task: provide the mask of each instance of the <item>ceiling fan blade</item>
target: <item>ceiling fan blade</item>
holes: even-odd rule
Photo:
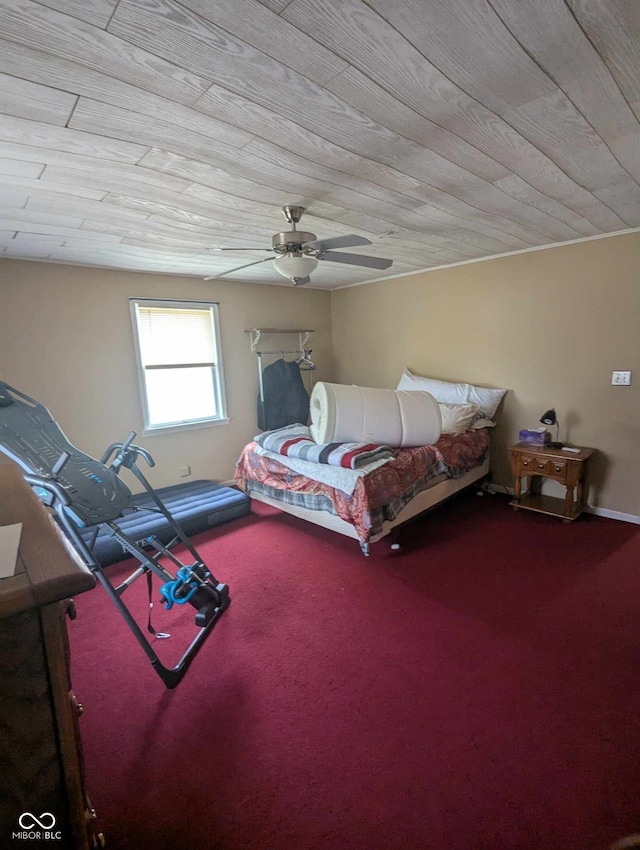
[[[209,247],[205,250],[213,252],[234,251],[238,252],[251,251],[270,251],[273,249],[269,248],[245,247]]]
[[[293,278],[293,285],[296,286],[301,286],[311,282],[311,280],[310,276],[306,276],[302,278]]]
[[[230,274],[245,268],[271,260],[276,258],[272,256],[267,258],[243,265],[221,273],[216,275],[204,278],[205,281],[207,281],[223,277]]]
[[[330,250],[335,248],[352,247],[372,244],[370,240],[353,234],[340,236],[323,240],[314,240],[310,242],[304,243],[305,247],[310,247],[320,251]]]
[[[387,269],[392,265],[393,260],[383,258],[330,251],[324,251],[319,254],[318,259],[323,260],[378,269]]]

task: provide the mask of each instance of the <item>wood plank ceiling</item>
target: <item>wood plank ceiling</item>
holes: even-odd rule
[[[214,0],[0,0],[0,256],[123,269],[200,276],[217,275],[267,256],[272,234],[289,228],[279,212],[284,203],[301,204],[308,209],[299,227],[324,238],[355,232],[374,244],[350,251],[393,259],[389,272],[323,261],[313,275],[312,286],[330,288],[470,259],[640,227],[640,1],[631,0]],[[286,283],[268,261],[225,276],[231,280]],[[211,252],[221,246],[238,248],[238,252]],[[247,246],[265,248],[265,254],[241,250]]]

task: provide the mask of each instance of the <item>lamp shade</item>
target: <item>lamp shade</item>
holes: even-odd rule
[[[286,254],[273,260],[273,265],[278,273],[289,279],[303,278],[309,276],[316,268],[318,264],[318,260],[312,256],[299,256],[292,254]]]
[[[557,418],[555,409],[553,408],[545,412],[539,421],[546,425],[556,425],[556,441],[548,443],[548,447],[556,449],[562,449],[563,445],[559,440],[559,423]]]

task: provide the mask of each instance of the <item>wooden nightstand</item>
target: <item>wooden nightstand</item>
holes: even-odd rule
[[[592,448],[580,448],[579,454],[546,447],[536,447],[526,443],[519,443],[509,448],[511,469],[514,476],[514,498],[510,503],[516,510],[520,508],[534,511],[562,518],[566,523],[574,520],[586,509],[588,492],[587,481],[587,471],[589,458],[597,451]],[[566,487],[566,497],[562,499],[540,494],[542,478],[552,479]],[[522,477],[527,477],[529,481],[528,493],[522,495]],[[577,499],[573,496],[577,487]]]

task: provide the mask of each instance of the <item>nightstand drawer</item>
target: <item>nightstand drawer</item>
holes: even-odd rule
[[[532,458],[532,472],[536,474],[544,475],[548,475],[550,470],[550,460],[543,458]]]
[[[527,455],[521,455],[519,458],[519,465],[525,473],[533,473],[535,468],[535,464],[536,460],[532,457]]]
[[[548,461],[548,467],[547,476],[562,481],[566,478],[568,466],[566,462],[556,461]]]
[[[567,472],[567,463],[562,461],[540,456],[522,454],[517,460],[517,465],[522,475],[541,475],[563,481],[565,480]]]

